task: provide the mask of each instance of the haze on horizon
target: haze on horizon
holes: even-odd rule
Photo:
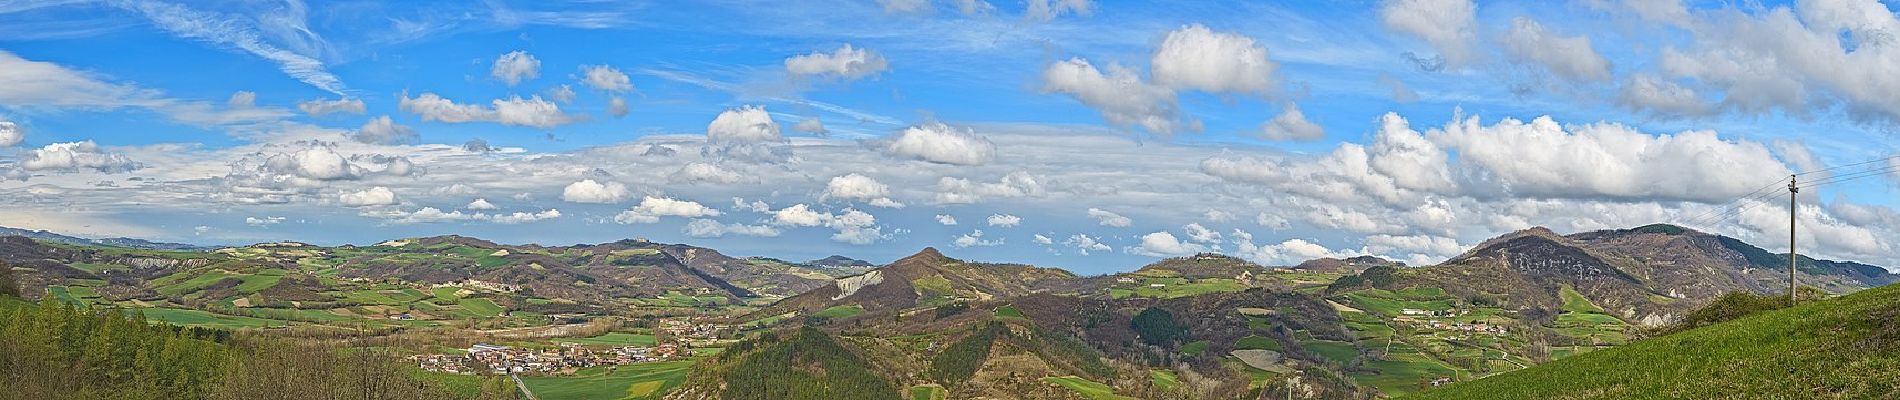
[[[1159,258],[1216,250],[1268,265],[1365,254],[1429,265],[1502,233],[1541,225],[1566,233],[1672,222],[1786,252],[1788,215],[1786,196],[1744,200],[1792,174],[1813,171],[1878,171],[1855,181],[1803,190],[1798,214],[1803,255],[1900,266],[1900,163],[1892,131],[1900,114],[1899,42],[1900,18],[1881,2],[1838,0],[1760,3],[1590,0],[1528,4],[1462,0],[1413,0],[1290,6],[1245,3],[1131,4],[1083,0],[771,2],[493,2],[475,5],[350,2],[203,5],[134,0],[110,2],[30,1],[0,5],[0,226],[204,244],[286,241],[368,244],[403,237],[455,234],[511,243],[574,244],[633,238],[696,244],[736,254],[806,259],[836,254],[886,261],[931,245],[967,258],[1061,266],[1086,275],[1133,268]],[[1824,172],[1800,177],[1814,183],[1840,175]]]

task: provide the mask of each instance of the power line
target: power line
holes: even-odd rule
[[[1861,162],[1836,166],[1813,171],[1809,171],[1793,174],[1796,176],[1803,176],[1830,171],[1837,169],[1857,166],[1875,163],[1889,160],[1900,156],[1900,155],[1888,155],[1879,158]]]
[[[1822,180],[1814,182],[1800,184],[1799,187],[1804,188],[1820,186],[1884,175],[1895,172],[1900,172],[1900,164],[1894,164],[1880,168],[1832,176]]]
[[[1713,209],[1689,218],[1679,220],[1685,222],[1699,221],[1703,218],[1715,214],[1719,211],[1733,208],[1739,203],[1759,197],[1763,197],[1778,192],[1764,192],[1792,178],[1783,178],[1767,184],[1736,199],[1722,204],[1722,208]]]

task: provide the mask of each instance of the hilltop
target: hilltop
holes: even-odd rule
[[[1883,398],[1900,391],[1900,286],[1888,286],[1755,315],[1552,362],[1543,365],[1429,391],[1407,398],[1430,399],[1512,398],[1614,399],[1633,398]]]

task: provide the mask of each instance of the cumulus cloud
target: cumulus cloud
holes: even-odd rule
[[[597,203],[602,204],[623,202],[632,196],[626,185],[616,182],[600,183],[590,178],[570,184],[564,188],[562,197],[564,201],[579,203]]]
[[[0,148],[16,146],[20,144],[24,141],[25,129],[10,121],[0,121]]]
[[[1477,33],[1475,4],[1470,0],[1389,0],[1379,10],[1381,20],[1386,28],[1393,31],[1416,36],[1432,46],[1440,53],[1449,66],[1460,67],[1470,64],[1479,57],[1474,49]]]
[[[959,165],[979,165],[987,163],[995,158],[996,146],[986,138],[977,135],[971,129],[957,129],[941,123],[933,122],[907,128],[887,141],[882,148],[886,153],[897,157],[910,158],[936,163]]]
[[[1074,247],[1079,254],[1086,256],[1096,252],[1112,251],[1113,247],[1101,242],[1099,238],[1093,237],[1086,234],[1074,234],[1063,241],[1062,244]]]
[[[877,226],[875,216],[855,209],[847,209],[843,213],[835,214],[813,210],[807,204],[797,204],[773,212],[772,224],[780,226],[813,227],[823,226],[834,230],[831,240],[853,244],[869,244],[888,239],[893,236],[883,232],[881,227]]]
[[[1611,77],[1611,63],[1592,48],[1590,39],[1586,36],[1566,37],[1547,31],[1536,21],[1526,17],[1517,17],[1512,22],[1512,28],[1500,40],[1504,50],[1515,57],[1539,64],[1558,76],[1583,81],[1609,81]]]
[[[1390,91],[1390,96],[1393,101],[1400,103],[1411,103],[1419,100],[1419,94],[1413,90],[1403,81],[1388,74],[1382,73],[1378,78],[1379,83],[1387,87]]]
[[[278,216],[268,216],[266,217],[246,217],[244,222],[248,225],[259,226],[275,225],[284,222],[287,218]]]
[[[231,108],[246,108],[255,107],[256,103],[256,93],[251,91],[238,91],[233,93],[227,101],[227,106]]]
[[[331,99],[315,99],[299,102],[296,107],[306,114],[312,116],[320,116],[339,113],[362,114],[366,112],[365,103],[358,99],[351,98]]]
[[[779,126],[762,106],[745,106],[721,112],[707,127],[707,139],[714,144],[748,144],[774,142],[780,142],[784,140]]]
[[[1779,110],[1797,117],[1812,117],[1819,111],[1838,109],[1857,119],[1900,120],[1900,87],[1900,74],[1892,74],[1892,66],[1900,62],[1900,51],[1896,51],[1892,33],[1900,30],[1900,20],[1886,3],[1868,1],[1811,1],[1754,9],[1738,5],[1721,11],[1690,14],[1675,2],[1630,2],[1643,17],[1677,24],[1689,37],[1683,45],[1662,47],[1657,68],[1665,76],[1692,81],[1722,109],[1745,113],[1767,113]]]
[[[558,218],[563,214],[557,209],[550,209],[538,212],[518,212],[503,214],[489,214],[481,212],[467,213],[460,211],[446,211],[432,207],[423,207],[414,211],[388,210],[375,210],[363,212],[364,216],[382,219],[389,223],[399,224],[465,222],[477,221],[508,225],[534,222]]]
[[[1343,258],[1357,255],[1357,253],[1336,251],[1319,244],[1302,239],[1289,239],[1277,244],[1256,244],[1252,242],[1252,237],[1243,231],[1235,231],[1236,241],[1236,256],[1256,262],[1266,264],[1293,265],[1308,260],[1319,258]]]
[[[1547,116],[1525,122],[1509,118],[1485,127],[1475,117],[1455,122],[1430,134],[1431,140],[1457,151],[1461,164],[1484,174],[1466,174],[1477,184],[1472,187],[1497,195],[1573,198],[1601,197],[1640,200],[1685,200],[1721,203],[1747,193],[1761,185],[1753,177],[1790,175],[1790,170],[1759,143],[1725,140],[1712,131],[1687,131],[1672,135],[1649,135],[1622,124],[1600,123],[1564,127]]]
[[[792,129],[797,132],[802,132],[822,136],[826,135],[830,132],[819,118],[813,117],[801,121],[795,124]]]
[[[1100,225],[1114,227],[1127,227],[1132,225],[1132,219],[1113,212],[1097,208],[1090,208],[1086,211],[1088,216],[1097,220]]]
[[[1637,73],[1631,75],[1617,92],[1615,102],[1633,111],[1645,111],[1664,116],[1707,116],[1718,110],[1711,104],[1703,99],[1694,89],[1686,87],[1651,73]]]
[[[618,96],[614,96],[609,99],[608,110],[607,110],[609,114],[617,118],[625,117],[630,111],[629,107],[623,97]]]
[[[508,125],[550,128],[583,120],[582,117],[566,114],[553,102],[542,99],[538,94],[526,100],[514,95],[507,99],[492,100],[492,108],[474,104],[459,104],[435,94],[426,92],[416,97],[409,97],[406,92],[400,96],[399,109],[417,115],[425,121],[435,121],[447,123],[492,122]]]
[[[979,229],[967,234],[959,235],[953,238],[952,245],[959,248],[978,247],[985,247],[998,246],[1004,244],[1004,240],[1000,238],[992,239],[983,239],[984,235],[983,231]]]
[[[381,206],[398,204],[398,200],[395,193],[387,187],[377,186],[365,190],[341,193],[337,199],[340,205],[352,207]]]
[[[571,103],[576,99],[577,94],[569,84],[562,84],[546,89],[544,92],[550,100],[564,104]]]
[[[949,226],[959,224],[954,216],[943,214],[939,214],[935,216],[935,220],[941,225]]]
[[[852,47],[849,43],[830,53],[818,52],[792,57],[785,60],[784,65],[788,73],[795,76],[818,76],[835,78],[851,81],[877,75],[889,69],[888,62],[883,56],[872,50]],[[887,11],[890,3],[886,3]]]
[[[890,189],[887,185],[867,176],[856,173],[851,173],[846,175],[834,177],[829,181],[824,192],[820,196],[821,200],[828,199],[841,199],[866,201],[875,206],[894,208],[900,208],[904,205],[889,198]]]
[[[973,182],[965,178],[942,177],[937,185],[938,193],[935,198],[937,203],[948,204],[961,204],[974,203],[990,198],[1008,198],[1039,197],[1044,195],[1045,189],[1035,176],[1023,171],[1016,171],[1003,176],[996,182]]]
[[[1198,223],[1191,223],[1181,227],[1190,241],[1204,243],[1217,243],[1221,241],[1222,235],[1218,232],[1203,226]]]
[[[139,169],[140,164],[121,154],[106,152],[91,140],[75,142],[54,143],[31,151],[18,165],[28,171],[68,171],[91,170],[104,173],[124,172]]]
[[[491,69],[491,77],[501,81],[512,87],[525,79],[537,78],[540,67],[540,61],[525,51],[514,51],[500,55],[495,61]]]
[[[1263,139],[1276,141],[1295,140],[1316,140],[1325,138],[1324,129],[1317,124],[1307,120],[1297,105],[1289,102],[1280,114],[1263,124],[1258,136]]]
[[[499,207],[482,198],[478,198],[469,203],[464,208],[471,210],[494,210],[499,208]]]
[[[1193,24],[1170,32],[1152,57],[1151,72],[1155,83],[1179,89],[1194,89],[1209,92],[1251,93],[1269,91],[1275,84],[1276,64],[1268,60],[1268,51],[1246,35],[1224,32],[1215,32],[1200,24]]]
[[[1173,257],[1208,252],[1212,248],[1200,244],[1182,241],[1171,233],[1163,231],[1142,235],[1140,245],[1128,247],[1125,251],[1133,254],[1158,257]]]
[[[384,115],[371,119],[363,125],[350,137],[355,140],[363,143],[380,144],[401,144],[416,143],[419,139],[419,135],[409,127],[397,124],[388,116]]]
[[[1460,254],[1465,250],[1466,246],[1460,245],[1455,238],[1426,235],[1401,236],[1385,235],[1373,235],[1365,238],[1365,252],[1402,260],[1414,265],[1432,265]]]
[[[1173,89],[1143,81],[1135,69],[1116,64],[1108,64],[1106,74],[1084,59],[1076,58],[1048,65],[1043,72],[1043,92],[1065,94],[1097,110],[1109,122],[1122,127],[1139,126],[1152,134],[1171,135],[1177,128],[1178,105]]]
[[[729,224],[710,219],[701,218],[690,221],[683,229],[684,233],[691,237],[700,238],[707,238],[722,237],[729,234],[734,235],[764,237],[777,237],[782,233],[779,229],[765,225],[751,225],[734,223]]]
[[[611,93],[621,93],[630,91],[634,89],[629,76],[618,69],[611,66],[601,65],[582,66],[583,75],[582,83],[590,88]]]
[[[901,14],[920,13],[928,11],[930,6],[927,0],[877,0],[877,3],[882,7],[884,12],[890,14]]]
[[[713,163],[699,162],[692,162],[683,166],[678,170],[668,176],[669,181],[676,183],[702,183],[725,184],[758,183],[757,177],[740,170],[730,168]]]
[[[1202,218],[1210,222],[1218,223],[1231,221],[1235,219],[1234,215],[1228,212],[1220,210],[1207,210],[1202,214]]]
[[[614,221],[621,224],[633,224],[656,223],[663,217],[683,217],[692,218],[717,216],[722,214],[716,209],[691,201],[668,198],[647,196],[640,204],[615,216]]]
[[[987,223],[989,226],[1000,227],[1015,227],[1020,225],[1022,221],[1022,218],[1013,215],[1003,214],[992,214],[987,219]]]

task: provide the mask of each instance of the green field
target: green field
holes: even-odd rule
[[[994,314],[995,317],[1011,318],[1028,318],[1018,309],[1009,305],[1005,305],[995,309]]]
[[[503,312],[503,308],[497,305],[492,301],[488,299],[478,298],[465,298],[458,301],[458,304],[471,314],[478,317],[493,317],[498,316]]]
[[[622,332],[611,332],[604,335],[586,338],[567,338],[555,339],[555,342],[585,345],[622,346],[653,346],[656,342],[655,336],[649,335]]]
[[[616,367],[597,367],[584,369],[571,376],[545,377],[523,377],[522,379],[538,399],[545,400],[659,399],[668,391],[683,383],[693,360],[641,363]]]
[[[1151,379],[1152,383],[1155,387],[1165,391],[1172,391],[1177,390],[1180,386],[1179,377],[1172,371],[1164,369],[1155,369],[1150,371]]]
[[[1134,400],[1134,398],[1115,394],[1112,388],[1105,384],[1074,376],[1064,376],[1062,377],[1047,377],[1040,379],[1046,383],[1052,383],[1074,391],[1091,400]]]
[[[1347,364],[1359,355],[1359,350],[1351,343],[1343,342],[1316,340],[1300,342],[1302,347],[1325,358],[1339,363],[1343,365]]]
[[[1137,297],[1160,298],[1175,298],[1222,292],[1236,292],[1246,290],[1248,286],[1232,279],[1214,278],[1192,280],[1178,277],[1168,276],[1166,277],[1144,277],[1133,284],[1125,284],[1120,287],[1110,289],[1110,296],[1116,298]],[[1162,285],[1156,288],[1152,285]]]
[[[1417,399],[1511,398],[1621,399],[1626,398],[1669,398],[1690,399],[1723,398],[1775,399],[1814,398],[1889,398],[1900,391],[1900,333],[1900,286],[1888,285],[1829,300],[1810,302],[1791,308],[1763,312],[1722,323],[1557,360],[1545,364],[1420,393]]]
[[[940,386],[934,385],[923,385],[910,388],[908,392],[910,400],[946,400],[948,392]]]
[[[1363,366],[1378,371],[1374,373],[1353,373],[1352,377],[1363,385],[1369,385],[1389,395],[1399,395],[1419,390],[1429,381],[1438,377],[1451,377],[1459,373],[1454,368],[1428,356],[1402,351],[1400,347],[1395,346],[1392,353],[1383,359],[1367,358]]]
[[[287,326],[287,321],[281,321],[248,317],[223,315],[197,310],[165,308],[145,308],[137,310],[143,313],[150,320],[179,325],[196,326],[209,326],[233,328],[250,328],[270,326]]]
[[[862,314],[865,312],[863,307],[856,305],[842,305],[831,307],[813,314],[811,316],[822,318],[846,318]]]

